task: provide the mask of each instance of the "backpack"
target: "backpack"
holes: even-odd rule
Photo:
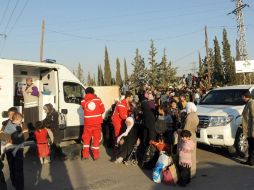
[[[64,130],[65,129],[67,124],[66,119],[66,118],[65,114],[64,114],[60,112],[58,112],[58,120],[59,128],[60,130]]]

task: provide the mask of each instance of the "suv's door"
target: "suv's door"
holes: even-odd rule
[[[3,116],[4,111],[6,111],[11,107],[13,106],[14,93],[13,82],[13,64],[2,63],[0,62],[0,102],[0,124],[4,121],[6,119],[4,115]],[[1,124],[0,126],[0,128],[2,127]]]

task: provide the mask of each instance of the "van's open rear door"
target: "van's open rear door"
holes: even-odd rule
[[[9,63],[4,63],[0,62],[0,129],[2,126],[2,120],[3,122],[6,118],[3,117],[4,110],[5,111],[6,111],[11,107],[13,106],[14,93],[13,82],[13,64]]]

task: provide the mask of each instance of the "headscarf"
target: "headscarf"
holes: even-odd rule
[[[134,125],[134,119],[131,117],[127,117],[125,123],[127,127],[126,131],[120,135],[117,139],[117,143],[118,145],[120,141],[122,137],[123,137],[127,136]],[[131,125],[128,126],[127,123],[128,121],[131,122]]]
[[[54,110],[54,108],[52,104],[50,103],[46,104],[43,106],[44,111],[45,109],[47,113],[47,115],[52,113]]]
[[[187,114],[191,113],[192,112],[197,112],[197,108],[195,104],[192,102],[188,102],[186,105],[186,110]]]

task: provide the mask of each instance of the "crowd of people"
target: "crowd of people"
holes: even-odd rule
[[[86,160],[92,157],[96,162],[100,157],[100,146],[101,134],[103,131],[104,137],[104,142],[107,148],[112,148],[112,161],[117,164],[139,164],[140,168],[153,169],[153,174],[151,177],[156,183],[163,181],[170,184],[179,184],[185,187],[196,174],[196,150],[197,144],[196,137],[196,133],[199,122],[196,105],[206,92],[207,88],[196,88],[189,84],[190,77],[181,89],[170,87],[166,89],[155,89],[147,85],[144,86],[134,93],[126,91],[124,97],[116,101],[106,113],[104,118],[105,107],[100,98],[96,96],[94,89],[91,87],[86,87],[84,99],[80,103],[84,111],[84,128],[82,136],[82,140],[83,146],[81,152],[81,159]],[[26,117],[23,124],[23,115],[19,113],[16,107],[13,107],[8,110],[8,119],[2,123],[2,127],[0,131],[1,148],[0,171],[0,179],[1,189],[6,190],[6,185],[2,170],[3,165],[2,161],[6,155],[10,173],[10,177],[13,187],[17,190],[24,190],[23,149],[29,136],[29,117]],[[34,136],[36,143],[38,156],[41,164],[45,164],[50,163],[52,158],[67,159],[60,146],[61,138],[59,124],[59,114],[50,103],[43,106],[46,116],[43,121],[35,121],[35,129]],[[29,79],[27,81],[28,85],[23,93],[30,92],[25,99],[32,100],[27,104],[26,110],[24,114],[33,111],[31,106],[37,95],[38,90]],[[253,151],[252,137],[250,143]],[[249,98],[250,94],[245,95]]]
[[[202,94],[196,94],[198,91],[190,91],[187,89],[178,90],[173,88],[162,90],[153,89],[146,85],[134,94],[127,91],[123,99],[114,103],[110,111],[105,117],[103,127],[106,132],[105,139],[106,146],[113,148],[114,152],[112,160],[116,163],[121,163],[128,164],[133,162],[131,155],[135,153],[134,159],[138,159],[134,163],[139,162],[142,168],[153,169],[154,173],[157,173],[156,167],[161,167],[160,161],[162,157],[166,157],[172,162],[167,162],[160,170],[160,177],[169,165],[175,165],[178,170],[179,184],[183,185],[187,185],[192,177],[196,175],[196,132],[199,121],[197,114],[197,108],[195,104],[198,102]]]

